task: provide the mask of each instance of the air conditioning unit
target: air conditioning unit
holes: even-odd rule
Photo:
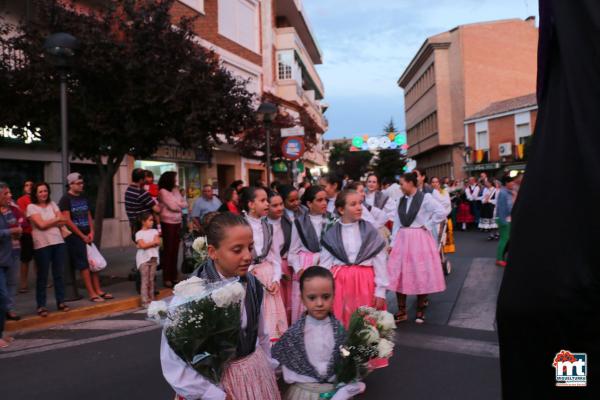
[[[508,142],[510,143],[503,143],[499,144],[499,155],[502,157],[508,156],[512,155],[512,143]]]

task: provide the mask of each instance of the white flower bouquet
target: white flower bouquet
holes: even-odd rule
[[[183,252],[182,273],[192,273],[197,267],[208,259],[208,251],[207,238],[204,236],[194,237],[193,233],[187,233],[183,239]]]
[[[194,276],[177,284],[174,289],[174,297],[168,305],[163,301],[152,302],[148,309],[148,317],[164,326],[164,332],[169,345],[176,354],[200,374],[214,383],[219,383],[226,363],[235,357],[241,326],[241,303],[245,296],[245,290],[238,278],[212,283]]]
[[[379,311],[370,307],[360,307],[351,316],[346,343],[340,349],[342,360],[336,368],[337,379],[340,384],[360,381],[371,371],[370,362],[376,359],[387,359],[391,357],[394,348],[393,335],[396,327],[393,315],[386,311]]]

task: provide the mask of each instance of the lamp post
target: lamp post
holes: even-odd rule
[[[55,33],[48,36],[43,44],[43,48],[50,63],[55,66],[59,74],[60,80],[60,108],[61,130],[61,160],[62,186],[63,190],[67,190],[67,176],[69,172],[68,126],[67,123],[68,118],[67,105],[67,74],[70,61],[73,57],[78,46],[78,42],[75,37],[67,33]],[[75,273],[72,265],[69,265],[69,275],[65,284],[67,291],[65,301],[75,301],[83,298],[78,292]]]
[[[71,60],[75,53],[75,51],[78,47],[78,42],[75,37],[67,33],[55,33],[48,36],[44,43],[43,48],[51,64],[56,67],[60,77],[60,104],[61,126],[61,155],[62,175],[63,191],[67,185],[66,178],[69,173],[68,127],[67,124],[68,115],[67,106],[67,71]]]
[[[271,130],[272,123],[278,111],[277,105],[267,102],[263,102],[259,107],[257,111],[257,117],[258,121],[263,123],[266,135],[266,139],[265,143],[266,149],[265,153],[266,155],[266,165],[267,173],[266,175],[267,187],[270,187],[271,181],[271,146],[270,142]]]

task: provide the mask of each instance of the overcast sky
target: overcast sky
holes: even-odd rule
[[[538,0],[438,0],[426,1],[408,0],[303,0],[304,7],[323,53],[323,64],[317,67],[325,86],[325,101],[331,106],[326,114],[330,124],[326,138],[351,137],[357,135],[380,133],[392,116],[398,129],[404,129],[403,93],[396,83],[399,77],[427,37],[453,28],[461,24],[509,18],[525,18],[531,15],[538,16]]]

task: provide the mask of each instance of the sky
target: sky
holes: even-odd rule
[[[324,139],[348,137],[367,134],[379,135],[392,117],[398,130],[404,129],[404,115],[403,92],[397,85],[397,80],[427,37],[449,30],[459,25],[476,22],[513,18],[523,19],[532,15],[538,17],[538,0],[358,0],[303,0],[303,6],[323,54],[323,64],[316,66],[325,86],[325,102],[330,105],[325,115],[329,121],[329,129]]]

